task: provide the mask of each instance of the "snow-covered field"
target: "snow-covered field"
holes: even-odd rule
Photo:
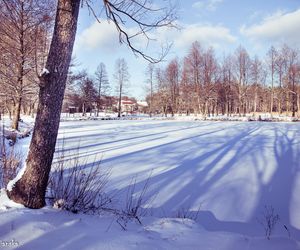
[[[111,171],[107,193],[119,193],[120,205],[133,178],[137,180],[136,189],[137,194],[144,186],[147,179],[151,174],[150,185],[147,195],[153,198],[147,208],[147,217],[142,220],[143,226],[131,221],[127,231],[123,231],[110,215],[102,217],[83,215],[75,215],[47,208],[37,211],[25,209],[9,209],[0,212],[0,240],[7,241],[14,239],[20,243],[20,249],[209,249],[300,249],[300,123],[228,122],[151,120],[88,121],[63,121],[60,126],[58,144],[64,143],[65,158],[79,157],[82,162],[101,161],[102,167]],[[276,225],[270,241],[266,239],[262,223],[271,207],[280,219]],[[199,211],[196,223],[187,219],[173,218],[182,210]]]

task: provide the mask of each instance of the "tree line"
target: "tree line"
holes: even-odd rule
[[[239,46],[234,53],[218,59],[213,48],[204,49],[197,40],[191,46],[186,56],[182,59],[175,58],[168,63],[164,68],[160,67],[149,66],[146,73],[149,90],[147,98],[150,114],[157,113],[169,114],[182,113],[188,114],[192,113],[199,114],[206,116],[218,114],[225,114],[230,115],[234,114],[243,115],[253,112],[284,113],[294,116],[300,112],[300,57],[299,50],[286,45],[275,48],[273,45],[268,51],[262,60],[257,56],[251,57],[245,48]]]

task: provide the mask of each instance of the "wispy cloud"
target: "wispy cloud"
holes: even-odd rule
[[[110,51],[119,46],[118,41],[118,35],[116,30],[110,22],[109,24],[106,20],[101,20],[101,22],[95,22],[90,26],[84,30],[83,30],[81,34],[78,35],[76,45],[76,49],[86,49],[91,50],[99,48],[103,48],[109,51]]]
[[[229,28],[220,25],[204,24],[201,23],[187,24],[180,23],[179,26],[182,28],[178,31],[170,30],[163,31],[159,36],[163,39],[163,37],[167,38],[173,42],[175,49],[183,49],[189,47],[193,42],[198,41],[206,47],[213,47],[216,49],[221,48],[221,47],[235,43],[237,39],[231,32]]]
[[[298,44],[299,47],[300,41],[299,25],[300,23],[300,9],[292,12],[285,12],[281,10],[274,13],[266,17],[259,23],[248,26],[245,25],[240,28],[240,33],[245,36],[249,39],[256,43],[265,43],[267,42],[273,44],[282,43],[286,43],[294,46]]]
[[[116,52],[116,50],[120,49],[121,45],[119,41],[119,34],[115,26],[112,22],[108,22],[107,20],[101,19],[100,22],[95,21],[92,25],[88,27],[79,34],[75,46],[75,52],[79,49],[90,50],[101,49],[105,51],[112,52]],[[132,42],[135,46],[140,47],[144,44],[145,40],[142,36],[137,36],[132,39]],[[139,31],[135,28],[130,28],[122,27],[129,35],[134,35]]]
[[[215,11],[217,9],[218,5],[219,5],[224,1],[222,0],[201,0],[203,1],[198,1],[193,4],[192,7],[198,9],[198,10],[202,10]]]

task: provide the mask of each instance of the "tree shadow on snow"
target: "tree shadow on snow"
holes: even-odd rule
[[[289,229],[292,237],[300,239],[299,230],[293,226],[293,218],[291,214],[292,198],[295,191],[295,179],[299,173],[300,163],[300,133],[296,124],[264,123],[237,123],[230,126],[212,126],[212,130],[197,130],[197,126],[189,127],[185,130],[196,129],[194,135],[189,134],[182,138],[176,138],[168,142],[158,143],[165,136],[172,136],[172,132],[179,132],[184,128],[172,129],[161,132],[142,135],[86,145],[85,147],[92,149],[87,153],[91,155],[96,153],[116,150],[128,147],[133,144],[138,146],[151,141],[159,144],[140,148],[128,153],[123,153],[100,161],[105,166],[113,166],[116,174],[112,176],[111,185],[111,192],[117,192],[121,195],[120,200],[124,200],[132,178],[136,177],[135,192],[140,193],[151,170],[152,174],[147,195],[154,198],[153,204],[149,204],[149,208],[145,209],[148,213],[156,216],[173,217],[182,208],[190,209],[192,215],[198,214],[198,222],[208,230],[232,232],[248,235],[264,236],[264,231],[258,220],[267,205],[273,207],[275,212],[280,216],[280,220],[278,232],[282,235],[288,235],[283,226],[284,224]],[[89,168],[89,163],[84,167]]]

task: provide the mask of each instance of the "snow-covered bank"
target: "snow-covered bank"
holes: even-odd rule
[[[180,250],[184,249],[191,250],[201,249],[208,250],[239,250],[243,249],[256,250],[293,250],[300,249],[299,243],[292,239],[285,237],[273,237],[270,241],[263,237],[250,237],[246,235],[219,231],[220,232],[210,231],[205,229],[199,224],[189,219],[173,218],[157,218],[153,217],[143,218],[142,225],[138,224],[134,221],[130,222],[125,231],[117,224],[114,217],[108,215],[98,216],[93,216],[78,214],[76,215],[61,211],[48,208],[37,210],[24,209],[12,209],[5,211],[0,211],[0,244],[15,242],[9,249],[50,249],[76,249],[80,250],[91,249],[130,250],[135,249],[140,250],[167,249],[172,250],[176,249]]]
[[[1,125],[0,134],[1,135],[8,139],[10,145],[14,145],[17,141],[17,140],[25,138],[30,136],[32,132],[34,125],[34,118],[33,118],[29,116],[25,116],[23,117],[24,119],[19,121],[19,129],[18,131],[13,129],[11,129],[11,125],[12,121],[8,117],[4,116],[0,122]]]
[[[15,183],[20,179],[23,174],[25,170],[25,162],[31,138],[31,133],[33,129],[34,123],[33,118],[27,116],[24,120],[20,121],[19,126],[19,131],[10,128],[11,120],[6,117],[2,120],[2,127],[0,137],[0,167],[2,167],[2,163],[6,162],[6,168],[9,167],[8,172],[1,169],[0,174],[0,186],[5,186],[8,180],[12,177],[18,172],[17,176],[12,180],[10,180],[7,186],[8,190],[11,190]],[[3,137],[5,138],[3,141]]]

